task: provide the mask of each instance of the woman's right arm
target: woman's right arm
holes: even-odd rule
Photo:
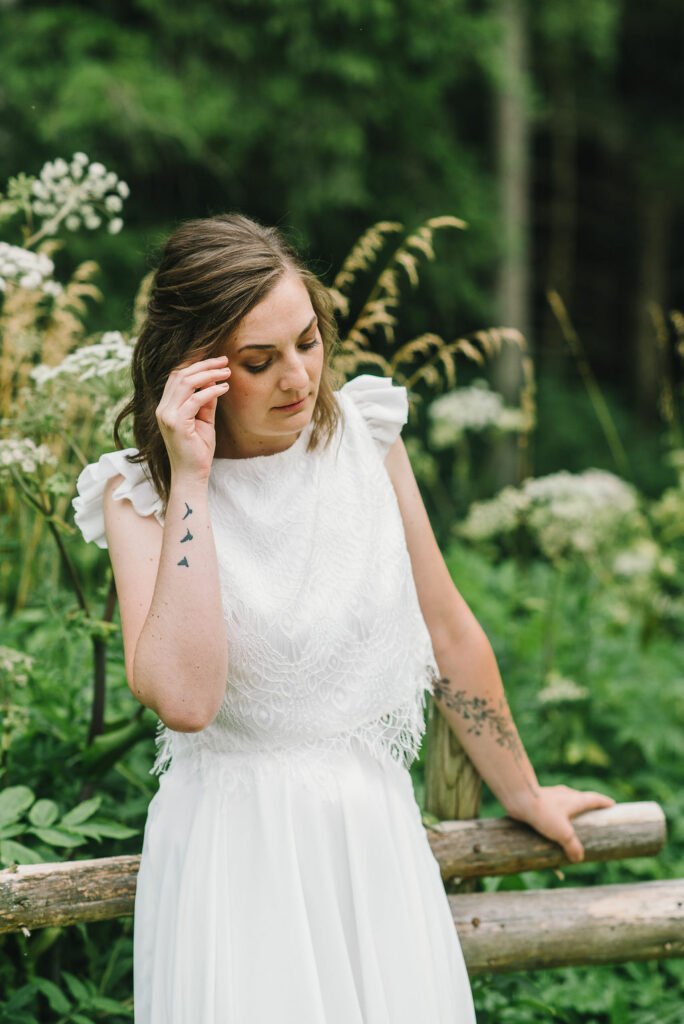
[[[120,475],[108,483],[104,503],[105,529],[119,601],[128,684],[137,699],[153,710],[171,730],[193,732],[205,728],[214,719],[224,697],[228,670],[228,646],[220,592],[217,555],[208,510],[208,482],[216,441],[214,422],[218,398],[227,391],[230,372],[225,355],[181,366],[171,372],[155,415],[170,459],[171,482],[163,528],[153,516],[140,517],[129,501],[112,499],[112,491],[121,481]]]
[[[200,730],[214,719],[224,695],[228,669],[228,648],[220,594],[216,551],[208,511],[208,484],[194,480],[172,479],[164,527],[152,516],[140,517],[129,501],[111,499],[111,493],[122,481],[121,475],[107,482],[104,503],[105,528],[119,602],[127,680],[132,692],[141,703],[151,708],[171,729],[190,732]]]

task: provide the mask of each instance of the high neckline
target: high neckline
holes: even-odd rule
[[[313,421],[309,421],[292,444],[287,448],[277,452],[256,456],[236,458],[220,457],[214,457],[212,464],[212,470],[225,465],[232,469],[242,466],[251,468],[271,465],[275,462],[280,463],[301,449],[311,430]]]

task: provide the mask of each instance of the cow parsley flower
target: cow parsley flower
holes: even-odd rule
[[[446,448],[456,443],[462,436],[465,431],[480,432],[493,429],[503,432],[514,432],[527,430],[527,422],[523,410],[513,407],[507,407],[501,394],[491,390],[486,380],[478,379],[472,386],[457,388],[441,396],[431,403],[429,409],[429,417],[431,421],[430,440],[433,448]]]
[[[52,260],[44,254],[37,253],[24,248],[0,241],[0,291],[5,291],[7,282],[11,282],[18,287],[29,290],[41,290],[46,294],[54,296],[62,291],[62,286],[51,278],[54,272],[54,265]]]
[[[505,487],[494,499],[474,503],[459,530],[462,535],[473,540],[491,540],[523,528],[532,536],[543,553],[552,561],[575,554],[588,558],[606,550],[614,551],[621,538],[643,534],[644,522],[639,510],[637,494],[633,487],[607,471],[591,469],[578,475],[563,471],[543,477],[528,479],[519,488]]]
[[[109,221],[108,230],[113,234],[118,232],[124,224],[118,215],[122,209],[122,200],[129,196],[129,186],[100,162],[90,162],[86,153],[76,152],[68,164],[62,157],[46,163],[33,183],[31,191],[31,207],[34,214],[43,219],[42,235],[55,235],[62,221],[69,232],[84,227],[88,230],[96,230],[103,222],[103,217]]]
[[[537,700],[543,704],[556,704],[566,702],[574,702],[582,700],[589,696],[588,688],[577,684],[574,680],[562,677],[555,673],[549,673],[546,686],[537,692]]]
[[[11,471],[19,469],[28,474],[34,474],[40,465],[45,465],[57,466],[58,459],[45,444],[37,445],[29,438],[9,438],[0,440],[0,477],[11,475]]]
[[[97,343],[79,348],[70,353],[56,366],[41,364],[33,368],[30,375],[38,387],[60,376],[71,376],[82,382],[95,377],[105,377],[113,373],[119,373],[128,369],[131,362],[135,338],[128,342],[119,331],[104,332]]]

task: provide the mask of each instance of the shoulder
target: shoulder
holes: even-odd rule
[[[144,463],[130,460],[138,455],[138,449],[130,448],[102,454],[96,462],[90,463],[82,469],[76,482],[77,496],[71,501],[74,512],[74,521],[86,541],[93,542],[100,548],[107,548],[104,509],[105,498],[109,501],[129,500],[138,514],[143,517],[154,515],[159,523],[163,523],[163,505]]]
[[[408,418],[408,398],[406,388],[395,384],[391,378],[366,374],[362,374],[346,382],[336,394],[344,412],[356,416],[366,424],[368,431],[372,437],[383,460],[391,446],[395,442]]]

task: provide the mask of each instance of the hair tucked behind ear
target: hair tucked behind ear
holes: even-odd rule
[[[133,432],[138,452],[129,462],[145,462],[165,508],[171,484],[171,471],[166,449],[155,415],[170,372],[177,367],[222,354],[222,345],[244,317],[266,296],[288,270],[297,273],[307,289],[318,322],[324,348],[324,361],[308,447],[309,451],[331,441],[340,415],[333,394],[336,382],[331,362],[338,337],[332,301],[326,286],[304,264],[276,227],[267,227],[241,214],[228,214],[184,222],[166,242],[152,285],[145,319],[135,345],[131,370],[134,395],[116,418],[113,438],[118,449],[124,448],[118,428],[126,417],[133,415]]]

